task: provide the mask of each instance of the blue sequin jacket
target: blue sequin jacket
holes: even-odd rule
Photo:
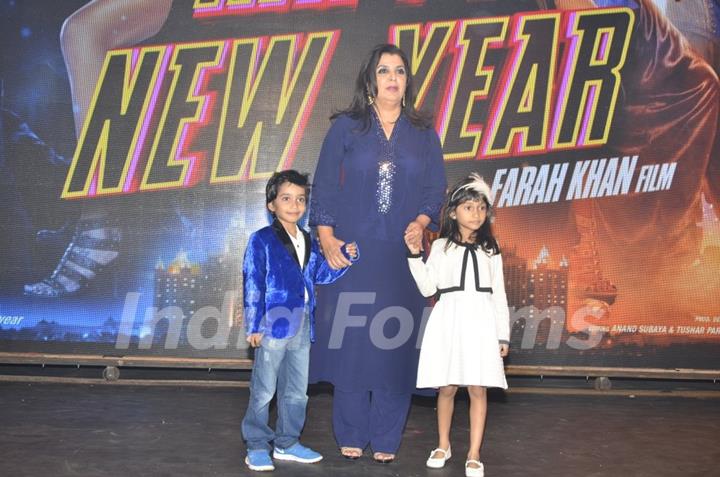
[[[317,242],[311,238],[308,232],[302,230],[305,241],[304,267],[301,269],[298,257],[287,233],[276,219],[272,224],[257,231],[251,235],[245,252],[243,266],[243,297],[245,330],[247,334],[260,333],[281,339],[294,337],[299,328],[307,308],[310,320],[310,338],[314,342],[314,315],[315,303],[314,288],[315,284],[329,284],[338,279],[347,271],[347,267],[339,270],[332,269],[321,254]],[[353,258],[349,257],[343,248],[343,252],[352,262],[357,260],[359,253]],[[308,303],[304,302],[306,288],[308,293]]]

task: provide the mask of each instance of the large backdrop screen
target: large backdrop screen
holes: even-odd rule
[[[0,349],[7,351],[243,358],[247,355],[240,302],[242,256],[249,234],[268,223],[263,187],[271,172],[292,167],[312,174],[331,113],[349,105],[361,61],[375,44],[392,41],[408,53],[417,91],[416,107],[434,112],[434,125],[441,139],[449,183],[473,171],[483,175],[495,192],[495,230],[502,248],[512,328],[510,364],[718,369],[720,361],[720,159],[716,140],[719,109],[717,1],[599,1],[582,10],[590,1],[378,0],[25,0],[2,2],[2,118],[0,124]]]

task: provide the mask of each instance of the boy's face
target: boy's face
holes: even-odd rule
[[[307,198],[305,188],[289,182],[285,182],[279,186],[277,197],[271,202],[267,204],[268,209],[273,212],[279,221],[284,225],[293,225],[297,223],[306,211],[306,204]]]

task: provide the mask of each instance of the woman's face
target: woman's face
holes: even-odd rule
[[[399,55],[383,53],[380,58],[375,71],[377,87],[377,92],[376,101],[394,105],[400,104],[405,93],[407,81],[407,72],[402,59]]]

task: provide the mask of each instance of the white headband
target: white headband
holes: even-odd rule
[[[473,179],[472,181],[457,188],[453,193],[450,200],[452,201],[457,193],[465,189],[470,189],[475,190],[479,194],[486,198],[491,207],[495,199],[492,196],[490,188],[486,182],[484,181],[483,177],[476,173],[472,173],[468,176]]]

